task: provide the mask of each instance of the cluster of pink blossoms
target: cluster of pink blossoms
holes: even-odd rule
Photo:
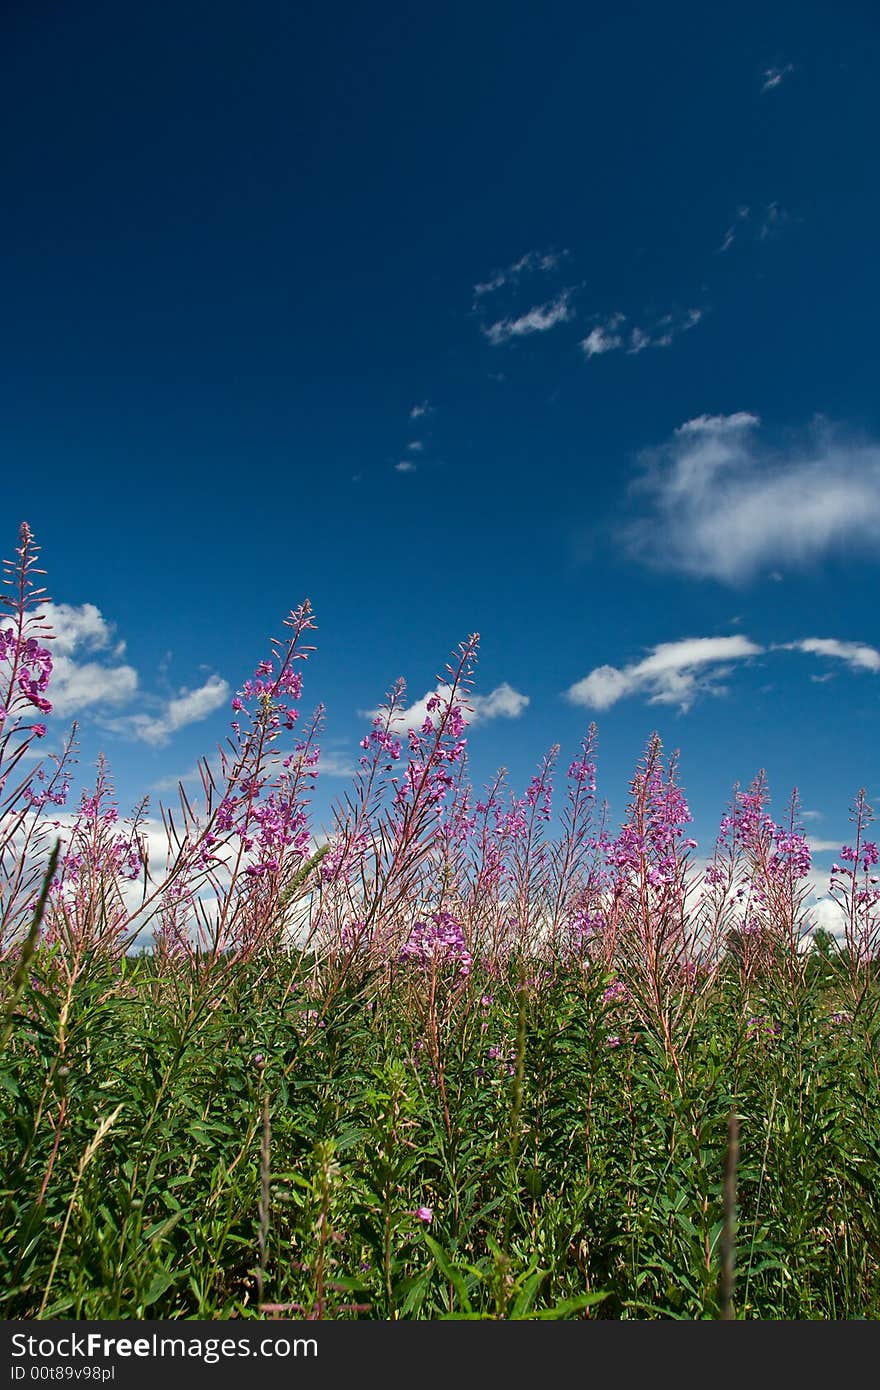
[[[0,660],[18,669],[16,682],[19,694],[42,713],[51,713],[52,705],[44,694],[49,684],[53,667],[52,657],[48,649],[40,645],[33,636],[25,638],[17,636],[12,628],[0,629]],[[45,725],[34,725],[34,732],[41,738],[46,732]],[[0,725],[7,717],[8,711],[0,706]]]
[[[299,716],[298,710],[286,701],[300,700],[302,691],[302,676],[290,666],[285,666],[276,676],[273,661],[268,658],[260,662],[252,679],[247,680],[232,701],[232,710],[237,713],[247,713],[254,723],[268,707],[267,729],[276,730],[282,726],[288,730],[292,729]],[[232,726],[236,733],[240,733],[240,725],[235,721]],[[249,709],[248,705],[254,705],[256,709]]]
[[[309,733],[282,762],[280,774],[270,781],[259,763],[250,764],[252,775],[241,775],[233,792],[228,791],[216,810],[213,829],[202,838],[202,862],[210,863],[219,835],[237,834],[245,854],[256,850],[256,861],[245,868],[244,872],[251,879],[278,872],[288,850],[303,860],[309,857],[313,849],[306,807],[302,800],[303,780],[313,785],[321,749],[311,742],[323,716],[323,707],[319,707]],[[288,650],[287,659],[278,658],[278,671],[272,658],[261,660],[252,679],[246,680],[231,702],[233,713],[246,715],[253,729],[242,740],[241,720],[233,720],[231,727],[251,758],[258,754],[260,742],[270,743],[278,737],[282,728],[292,730],[299,718],[299,711],[290,701],[301,698],[303,678],[291,663],[305,658],[305,653]],[[310,625],[307,608],[291,616],[298,632]],[[269,794],[261,799],[268,786]]]
[[[39,765],[34,774],[35,781],[41,785],[42,790],[35,790],[33,784],[27,784],[22,793],[23,799],[33,809],[39,811],[50,803],[59,808],[65,806],[70,787],[69,777],[65,774],[59,775],[58,766],[51,777],[43,767]],[[43,726],[34,726],[36,732]]]
[[[432,915],[428,922],[417,920],[414,924],[409,937],[400,952],[400,959],[417,963],[422,970],[430,970],[440,966],[453,966],[457,974],[463,978],[469,977],[472,966],[472,958],[467,946],[461,924],[448,912],[442,911]]]
[[[847,875],[858,872],[860,867],[863,872],[868,873],[871,868],[878,865],[878,847],[876,843],[866,841],[860,847],[858,852],[851,846],[842,846],[840,853],[840,859],[854,866],[852,870],[847,869],[836,863],[832,865],[832,873],[838,875]],[[876,883],[876,878],[871,880]]]
[[[392,777],[391,782],[395,790],[393,801],[394,807],[403,808],[418,795],[423,804],[432,809],[438,818],[442,815],[446,799],[455,782],[455,776],[452,770],[464,756],[467,741],[461,736],[466,725],[460,706],[454,704],[436,724],[433,718],[441,710],[441,698],[436,694],[427,703],[427,714],[419,730],[410,729],[407,736],[410,750],[410,757],[404,778]]]
[[[71,840],[61,862],[61,870],[52,887],[57,890],[79,884],[84,879],[89,883],[105,875],[110,879],[137,880],[143,871],[144,851],[136,831],[114,830],[119,822],[118,809],[109,801],[109,794],[101,767],[98,788],[93,795],[83,792]]]
[[[623,981],[619,979],[615,979],[609,985],[603,993],[602,999],[605,1004],[611,1006],[620,1003],[626,1002],[630,996],[629,990]]]
[[[806,838],[801,832],[778,825],[764,809],[766,795],[763,784],[759,783],[747,792],[738,792],[736,798],[736,814],[726,814],[721,820],[718,844],[742,851],[757,861],[765,855],[768,873],[774,877],[791,874],[795,879],[802,879],[809,874],[811,867],[811,853]],[[713,882],[707,870],[707,881]]]

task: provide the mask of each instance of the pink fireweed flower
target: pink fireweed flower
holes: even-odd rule
[[[603,1003],[611,1005],[629,1000],[629,990],[622,980],[616,979],[606,988],[603,994]]]
[[[781,1024],[768,1016],[758,1015],[760,1016],[752,1016],[747,1020],[746,1031],[747,1038],[756,1039],[762,1037],[778,1037],[782,1032]]]
[[[432,915],[428,922],[416,921],[406,942],[400,952],[401,959],[415,962],[424,972],[436,966],[451,966],[457,974],[466,978],[471,973],[472,959],[466,943],[462,927],[448,912],[442,911]]]
[[[426,1225],[430,1225],[433,1218],[433,1212],[432,1208],[425,1206],[419,1206],[414,1213],[418,1220],[422,1222]]]

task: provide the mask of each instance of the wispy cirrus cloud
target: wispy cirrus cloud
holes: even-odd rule
[[[730,415],[702,415],[682,424],[665,445],[641,455],[641,475],[633,485],[632,496],[646,501],[647,513],[622,530],[622,541],[633,556],[653,566],[737,585],[772,567],[806,567],[834,551],[872,553],[880,541],[880,447],[873,443],[844,440],[819,421],[803,441],[775,450],[758,441],[759,417],[743,410]]]
[[[413,405],[409,412],[409,420],[416,420],[433,413],[434,408],[427,399]]]
[[[744,226],[748,225],[751,214],[751,208],[747,205],[742,205],[737,208],[735,218],[726,231],[718,248],[718,253],[722,254],[729,250],[736,240],[741,236]]]
[[[402,473],[410,473],[416,471],[417,465],[412,459],[407,458],[398,461],[394,466],[395,471]]]
[[[111,732],[156,747],[161,747],[167,744],[173,734],[190,725],[201,721],[220,709],[228,700],[230,693],[229,683],[214,673],[200,686],[191,690],[181,690],[177,696],[164,701],[149,699],[149,704],[158,706],[155,713],[140,712],[101,720],[102,726]]]
[[[725,253],[736,243],[765,242],[778,238],[790,220],[789,212],[779,201],[775,200],[755,210],[745,205],[738,207],[734,219],[728,227],[717,250],[719,255]]]
[[[570,253],[564,249],[558,252],[553,250],[541,252],[532,250],[528,252],[506,268],[493,271],[488,279],[473,286],[473,294],[478,299],[495,292],[509,284],[517,284],[522,276],[527,273],[541,272],[546,273],[555,270]]]
[[[636,355],[649,348],[669,347],[679,336],[697,326],[705,316],[705,309],[695,307],[682,312],[670,312],[654,320],[648,320],[645,326],[629,322],[625,314],[617,312],[598,322],[580,344],[583,353],[588,359],[614,351],[622,351],[629,355]]]
[[[741,634],[722,637],[695,637],[656,645],[641,661],[619,668],[609,665],[598,666],[564,692],[568,702],[597,710],[607,710],[623,698],[641,696],[650,704],[674,705],[686,713],[700,696],[726,693],[726,687],[721,683],[730,673],[732,663],[761,655],[765,649]]]
[[[576,314],[571,304],[571,290],[564,290],[553,299],[539,305],[534,306],[518,317],[507,317],[482,326],[482,331],[490,343],[495,346],[532,334],[546,332],[560,324],[570,321]]]
[[[625,315],[617,313],[613,315],[603,323],[595,326],[581,343],[582,350],[588,358],[620,349],[624,346],[624,335],[619,331],[625,320]]]
[[[788,76],[795,71],[795,65],[790,62],[778,67],[774,66],[767,69],[761,74],[762,82],[760,90],[762,94],[777,89]]]
[[[357,776],[357,768],[354,760],[348,753],[328,749],[322,746],[316,770],[320,775],[330,778],[349,779]]]
[[[795,650],[800,652],[843,662],[853,671],[866,671],[876,674],[880,673],[880,650],[865,643],[828,638],[811,637],[798,641],[779,645],[780,650]],[[828,677],[813,678],[822,680]]]
[[[793,651],[843,662],[853,672],[880,674],[880,650],[863,643],[830,638],[807,638],[791,642],[758,645],[742,634],[720,637],[693,637],[654,646],[643,659],[620,668],[609,665],[598,666],[564,692],[569,702],[598,710],[609,709],[621,699],[638,696],[648,703],[674,705],[686,713],[700,696],[727,693],[727,687],[722,683],[732,672],[733,664],[759,656],[770,658],[774,652]]]

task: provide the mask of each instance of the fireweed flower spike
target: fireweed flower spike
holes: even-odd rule
[[[830,895],[841,911],[851,1001],[854,1009],[859,1008],[864,987],[863,976],[880,954],[880,876],[877,869],[880,856],[876,842],[866,838],[866,833],[875,816],[865,791],[861,788],[851,809],[850,818],[855,832],[852,842],[841,847],[838,862],[834,863],[831,870]]]
[[[70,732],[61,754],[49,754],[35,761],[32,745],[46,736],[49,727],[39,715],[51,714],[52,704],[47,693],[52,678],[51,629],[40,609],[49,597],[40,582],[45,572],[38,566],[39,549],[26,522],[21,525],[16,559],[4,561],[0,597],[0,959],[26,933],[34,899],[44,872],[49,841],[55,828],[41,813],[48,806],[61,809],[66,802],[77,727]]]

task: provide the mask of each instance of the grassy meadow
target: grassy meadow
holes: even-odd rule
[[[710,859],[697,862],[676,764],[652,738],[633,777],[625,821],[613,829],[597,796],[595,728],[560,775],[552,749],[522,796],[498,781],[476,792],[468,780],[465,729],[477,638],[455,652],[419,724],[408,727],[398,684],[364,737],[358,774],[336,808],[332,834],[319,844],[309,821],[323,713],[298,719],[312,614],[304,605],[234,699],[230,740],[164,819],[167,855],[149,862],[146,803],[120,819],[107,767],[68,811],[74,731],[63,754],[35,759],[51,708],[51,636],[41,618],[35,543],[26,526],[7,574],[0,648],[0,1270],[0,1312],[5,1318],[624,1319],[866,1319],[880,1313],[880,1082],[878,857],[863,793],[831,880],[841,926],[835,935],[815,931],[808,900],[809,850],[794,798],[777,824],[762,776],[733,794]]]

